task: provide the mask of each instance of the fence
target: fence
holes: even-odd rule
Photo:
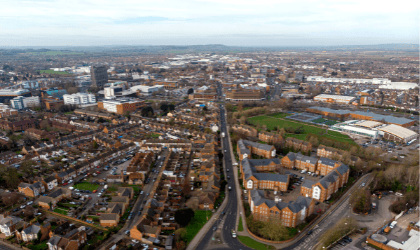
[[[90,227],[93,227],[100,230],[104,231],[108,231],[108,229],[92,224],[89,223],[78,219],[61,214],[51,211],[43,209],[40,209],[43,211],[47,213],[49,213],[55,216],[64,218],[70,220],[86,225]]]
[[[8,242],[7,240],[3,239],[1,239],[0,245],[8,245],[6,246],[13,248],[11,249],[19,248],[21,249],[30,250],[30,249],[15,243]]]

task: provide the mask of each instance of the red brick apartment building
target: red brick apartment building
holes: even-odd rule
[[[333,193],[337,192],[339,188],[343,187],[348,181],[349,174],[350,168],[346,165],[342,164],[342,165],[334,169],[334,170],[317,182],[306,180],[302,183],[301,188],[301,195],[305,197],[309,197],[322,202],[329,199]]]
[[[265,144],[262,144],[250,141],[240,139],[237,144],[237,152],[239,156],[240,160],[250,157],[252,153],[253,154],[266,158],[274,158],[276,155],[276,150],[274,146]]]
[[[276,158],[272,159],[247,159],[247,158],[241,161],[241,166],[240,166],[243,182],[244,187],[248,190],[259,189],[268,189],[278,191],[286,191],[288,187],[289,183],[289,175],[285,175],[269,173],[260,173],[266,171],[273,171],[277,169],[280,165],[280,161]]]
[[[282,202],[276,196],[274,200],[266,199],[264,190],[251,190],[249,193],[250,208],[253,215],[256,220],[266,221],[275,219],[280,220],[283,225],[287,227],[295,227],[301,223],[310,215],[314,212],[315,201],[308,197],[298,196],[294,202],[288,203]]]
[[[280,135],[268,132],[260,132],[258,135],[260,141],[262,141],[268,143],[274,144],[278,143],[282,143],[283,141],[283,137]]]
[[[298,151],[305,152],[312,151],[312,144],[309,142],[308,142],[294,138],[290,137],[286,139],[286,147],[291,148]]]
[[[233,131],[239,133],[246,135],[246,136],[257,137],[258,133],[258,130],[252,127],[244,125],[233,125],[232,128]]]

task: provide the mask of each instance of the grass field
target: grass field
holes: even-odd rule
[[[305,134],[286,134],[286,137],[292,137],[303,140],[306,139],[306,135],[310,133],[319,135],[325,133],[325,129],[318,127],[315,125],[310,125],[301,122],[289,120],[283,120],[263,115],[264,116],[260,116],[252,117],[248,119],[249,122],[255,125],[259,124],[268,126],[267,128],[272,130],[275,126],[279,126],[281,128],[291,127],[296,128],[302,126],[305,131]],[[354,143],[352,139],[347,136],[334,131],[328,131],[328,134],[322,136],[332,139],[339,141],[344,142]]]
[[[317,123],[322,123],[326,121],[326,120],[322,118],[317,118],[319,119],[312,120],[312,122]]]
[[[210,219],[212,215],[212,212],[210,211],[205,211],[199,210],[197,211],[196,211],[194,216],[186,228],[187,232],[186,240],[187,242],[185,243],[189,244],[202,227],[204,226],[207,221],[206,218],[206,212],[209,219]]]
[[[284,118],[293,114],[282,113],[279,113],[275,114],[269,115],[270,117],[279,118]]]
[[[258,242],[254,240],[249,237],[245,236],[238,236],[238,239],[245,245],[251,248],[259,250],[269,250],[270,248],[266,245],[262,243]]]
[[[242,217],[239,217],[238,231],[243,231],[243,228]]]
[[[67,215],[67,210],[66,210],[59,208],[55,208],[54,211],[55,212],[60,214]]]
[[[81,182],[83,183],[79,183],[75,185],[74,186],[75,189],[83,190],[87,190],[92,191],[97,190],[99,186],[98,184],[93,184],[86,182]]]
[[[64,75],[68,75],[71,73],[59,71],[49,70],[41,70],[39,71],[41,75],[42,73],[49,74],[57,74]]]

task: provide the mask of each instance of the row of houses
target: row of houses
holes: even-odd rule
[[[117,196],[111,196],[111,203],[109,201],[106,209],[106,213],[101,213],[99,220],[101,226],[106,227],[113,227],[118,225],[120,219],[123,215],[126,209],[128,208],[130,200],[134,198],[134,191],[132,187],[119,187],[117,191]]]

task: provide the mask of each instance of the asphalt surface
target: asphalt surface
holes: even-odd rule
[[[227,139],[230,138],[226,136],[220,140],[223,144],[223,148],[228,151],[224,154],[224,158],[226,170],[226,174],[232,178],[227,179],[228,184],[226,184],[232,188],[229,192],[229,199],[224,210],[225,214],[220,216],[213,224],[211,228],[202,239],[198,246],[194,249],[235,249],[250,250],[252,249],[245,246],[236,238],[232,238],[231,231],[235,229],[236,225],[237,213],[238,209],[236,188],[234,174],[233,172],[231,155],[229,150],[232,150],[230,146],[230,141]],[[220,112],[221,118],[221,132],[228,133],[226,121],[225,116],[225,110],[221,108]],[[210,245],[212,239],[216,233],[220,233],[224,244],[219,246],[215,245]],[[215,226],[218,230],[212,230]]]

